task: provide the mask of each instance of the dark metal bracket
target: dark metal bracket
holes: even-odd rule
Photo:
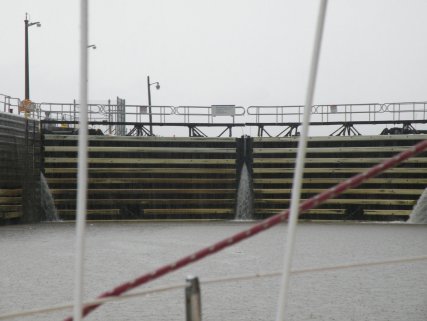
[[[135,124],[134,126],[129,132],[126,136],[154,136],[150,130],[143,125],[141,124]]]
[[[353,123],[344,123],[341,127],[336,130],[331,134],[328,136],[358,136],[362,134],[354,127]]]

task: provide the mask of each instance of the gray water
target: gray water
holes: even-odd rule
[[[427,189],[425,189],[420,197],[417,202],[413,210],[410,215],[410,217],[408,221],[409,223],[420,224],[427,224]]]
[[[46,179],[42,172],[40,175],[41,189],[41,205],[42,215],[45,219],[43,220],[48,221],[60,221],[56,207],[54,203],[54,200],[50,190]]]
[[[252,220],[253,216],[252,197],[250,185],[250,174],[245,163],[242,168],[241,173],[238,190],[236,203],[237,203],[236,209],[236,213],[235,220]]]
[[[288,320],[297,321],[327,320],[362,321],[427,321],[427,261],[415,263],[397,264],[291,276],[290,300],[287,312]],[[92,298],[115,286],[218,240],[249,227],[251,223],[239,222],[159,223],[153,222],[94,223],[87,226],[85,274],[85,298]],[[43,223],[45,224],[0,227],[0,314],[10,311],[35,308],[72,301],[75,233],[73,223]],[[274,320],[280,281],[278,277],[216,285],[203,285],[203,279],[281,270],[286,232],[283,224],[182,270],[173,273],[140,289],[162,286],[172,283],[183,282],[188,274],[199,276],[201,281],[203,314],[203,321],[251,321]],[[301,223],[297,232],[294,269],[424,255],[427,255],[427,225],[401,224]],[[110,320],[185,321],[184,290],[168,292],[106,305],[95,311],[87,320],[106,321]],[[68,313],[56,313],[15,319],[37,321],[62,320]]]

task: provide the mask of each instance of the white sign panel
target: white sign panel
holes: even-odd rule
[[[211,105],[212,112],[212,116],[234,116],[235,114],[235,106],[233,105],[213,105],[212,107]]]
[[[147,107],[148,106],[140,106],[140,114],[147,114],[147,109],[148,111]]]

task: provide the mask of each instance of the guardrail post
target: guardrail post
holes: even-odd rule
[[[193,276],[187,276],[186,281],[185,295],[186,311],[186,321],[202,321],[201,296],[200,287],[198,278]]]

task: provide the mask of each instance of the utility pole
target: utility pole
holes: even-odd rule
[[[147,82],[148,100],[149,116],[150,130],[149,128],[150,134],[150,136],[153,136],[152,121],[152,117],[151,100],[151,87],[152,85],[156,85],[156,89],[159,90],[160,88],[160,83],[158,82],[150,83],[150,78],[151,77],[147,76]]]
[[[147,81],[148,97],[149,115],[149,121],[150,125],[149,128],[150,132],[150,136],[153,136],[152,121],[152,117],[151,100],[151,91],[150,87],[151,87],[150,81],[150,77],[148,75],[147,77]]]

